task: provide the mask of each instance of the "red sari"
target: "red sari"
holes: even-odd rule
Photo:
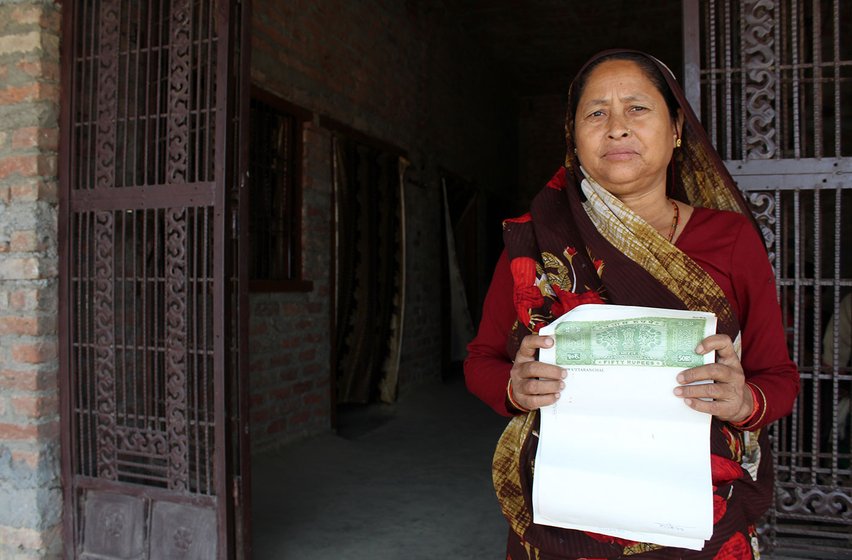
[[[683,149],[679,151],[670,189],[672,196],[697,208],[675,247],[624,207],[611,220],[606,212],[614,201],[599,201],[573,158],[573,140],[567,126],[568,156],[565,165],[532,202],[530,213],[504,223],[505,250],[488,293],[478,335],[470,345],[464,371],[469,388],[497,411],[508,416],[505,393],[511,362],[523,337],[579,304],[597,302],[715,312],[719,331],[735,339],[742,332],[743,369],[758,398],[759,416],[744,429],[713,418],[711,426],[711,466],[714,488],[714,534],[701,551],[664,547],[531,523],[532,462],[536,447],[537,412],[512,418],[498,444],[493,463],[495,490],[510,528],[507,556],[515,560],[589,558],[700,558],[751,559],[756,542],[754,525],[771,504],[774,475],[768,438],[762,426],[790,412],[798,387],[798,372],[787,356],[771,270],[746,205],[667,70],[663,72],[684,111]]]

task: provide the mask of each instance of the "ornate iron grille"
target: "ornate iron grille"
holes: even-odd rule
[[[704,124],[724,160],[749,160],[848,157],[852,151],[852,125],[841,117],[852,114],[852,43],[839,31],[852,25],[852,6],[839,0],[745,0],[741,2],[704,0],[701,23],[704,50],[701,62],[701,105]]]
[[[830,324],[839,325],[840,299],[852,290],[852,263],[848,258],[852,225],[845,215],[852,204],[852,42],[841,30],[852,28],[852,4],[840,1],[800,0],[684,1],[686,77],[690,97],[715,145],[757,214],[775,271],[791,356],[799,365],[803,385],[792,415],[774,424],[772,433],[778,479],[776,500],[763,531],[768,549],[803,557],[848,550],[852,543],[852,471],[849,435],[852,424],[847,410],[852,384],[851,365],[823,361],[825,328]]]
[[[60,228],[62,235],[60,308],[63,403],[63,468],[65,472],[66,536],[71,558],[225,558],[236,553],[234,511],[240,507],[240,460],[231,453],[248,448],[240,434],[244,399],[240,398],[242,362],[245,266],[241,266],[238,230],[244,158],[239,141],[246,51],[241,50],[244,3],[203,0],[82,0],[71,3],[64,24],[64,80]]]
[[[90,0],[77,3],[74,54],[75,89],[74,94],[74,158],[72,190],[191,183],[213,180],[215,127],[217,42],[214,4],[206,1],[168,0],[161,2],[106,0]]]
[[[76,212],[73,219],[71,235],[75,242],[70,304],[75,310],[71,358],[72,371],[77,374],[76,417],[78,449],[77,472],[82,475],[212,495],[213,419],[213,379],[212,222],[209,208]]]

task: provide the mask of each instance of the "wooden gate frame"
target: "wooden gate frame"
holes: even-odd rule
[[[64,554],[66,558],[109,557],[156,557],[174,546],[191,558],[208,558],[213,547],[217,558],[250,558],[250,488],[247,369],[247,235],[241,235],[239,224],[247,222],[247,151],[250,1],[228,0],[200,3],[208,21],[208,83],[192,74],[192,58],[203,39],[193,42],[193,3],[186,0],[167,2],[169,13],[154,24],[160,30],[158,49],[172,56],[153,62],[169,87],[165,119],[172,123],[149,144],[148,131],[142,132],[142,153],[156,162],[159,141],[166,145],[158,169],[137,171],[123,160],[121,169],[132,178],[116,176],[120,147],[129,161],[139,147],[138,138],[120,145],[118,103],[128,108],[130,87],[159,88],[144,75],[130,86],[130,57],[152,56],[153,42],[145,50],[121,35],[123,8],[131,9],[121,0],[71,0],[65,3],[62,30],[59,239],[59,330]],[[185,292],[164,294],[163,332],[178,336],[145,342],[149,329],[143,322],[141,339],[116,340],[118,318],[114,296],[126,301],[127,285],[147,291],[147,271],[142,282],[126,271],[126,252],[138,250],[137,230],[121,230],[121,248],[116,247],[116,223],[134,223],[141,211],[141,223],[176,227],[177,237],[159,241],[169,276]],[[180,253],[191,243],[187,227],[193,227],[212,258],[211,276],[191,279],[207,285],[210,310],[210,345],[197,343],[195,360],[212,363],[212,372],[200,382],[197,363],[193,372],[196,385],[211,383],[212,405],[203,418],[188,402],[188,319],[200,320],[186,309],[198,309],[197,292],[186,292],[189,256]],[[150,407],[166,429],[138,429],[139,415],[130,404],[138,428],[118,427],[118,353],[163,354],[162,401]],[[204,163],[190,162],[191,134],[203,135],[201,123],[191,130],[192,108],[191,85],[207,93],[215,85],[206,113],[216,128],[207,148],[211,173],[204,177]],[[206,493],[187,481],[191,460],[187,430],[194,412],[195,431],[210,430],[209,413],[213,412],[212,445],[205,447],[200,461],[211,461]],[[156,484],[142,484],[139,465],[127,467],[123,477],[116,462],[116,439],[136,438],[129,446],[146,466],[164,463],[166,475]],[[91,270],[85,293],[73,276],[75,259],[85,259]],[[212,533],[202,525],[206,511],[215,519],[212,542],[201,542]],[[87,86],[74,71],[77,65],[90,64]],[[87,37],[78,37],[79,20],[92,17]],[[143,118],[162,118],[159,92],[156,107]],[[82,228],[98,238],[75,239],[72,234]],[[87,145],[78,145],[78,127],[85,130]],[[140,1],[133,9],[154,10],[153,4]],[[121,398],[127,423],[128,391],[124,391]],[[83,413],[89,418],[86,434],[79,429]],[[86,345],[89,358],[72,361]],[[137,319],[122,314],[122,329]],[[149,383],[144,364],[139,373],[143,384]],[[149,242],[147,224],[141,235],[145,245]],[[119,249],[123,278],[118,278]],[[123,55],[126,75],[119,75]],[[80,448],[84,441],[90,448],[88,455]],[[147,247],[137,253],[147,260]],[[185,525],[168,525],[177,518]],[[123,126],[132,120],[126,111]]]

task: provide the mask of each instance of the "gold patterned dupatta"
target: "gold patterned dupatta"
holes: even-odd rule
[[[731,308],[722,290],[709,274],[690,258],[662,236],[651,226],[635,214],[618,199],[599,185],[590,176],[581,181],[581,189],[586,198],[583,207],[598,232],[613,246],[647,271],[677,297],[687,309],[714,312],[723,324],[730,324],[733,320]]]

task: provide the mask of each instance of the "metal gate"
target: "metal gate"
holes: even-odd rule
[[[690,100],[724,160],[758,216],[776,276],[791,356],[800,366],[802,389],[791,416],[773,425],[772,433],[777,475],[776,499],[762,532],[769,552],[781,552],[803,559],[852,549],[852,483],[849,404],[852,375],[849,362],[841,363],[842,345],[849,346],[848,332],[841,334],[841,301],[852,289],[852,222],[848,215],[852,198],[852,2],[836,0],[684,0],[685,81]]]
[[[65,558],[131,559],[160,558],[208,559],[241,556],[247,551],[244,523],[247,448],[242,380],[245,340],[241,310],[245,310],[245,266],[241,266],[238,229],[245,155],[239,137],[245,109],[244,5],[234,0],[78,0],[64,6],[60,235],[60,330]]]

